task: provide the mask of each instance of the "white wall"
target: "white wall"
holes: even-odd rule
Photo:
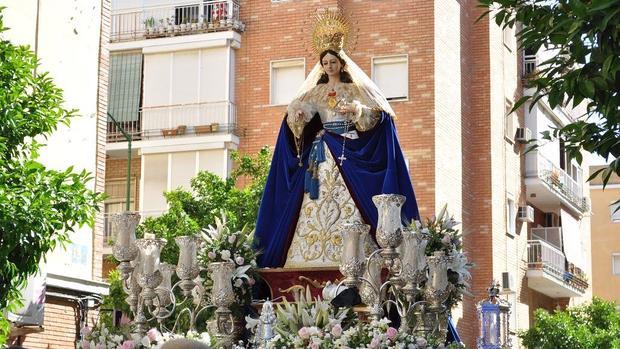
[[[228,100],[230,94],[226,92],[229,87],[229,54],[235,51],[222,47],[204,49],[157,53],[144,55],[144,107],[221,101]]]
[[[141,187],[140,210],[147,215],[157,215],[168,208],[162,193],[179,188],[190,189],[190,181],[200,171],[208,171],[216,174],[223,178],[228,175],[229,165],[229,153],[227,149],[211,149],[204,150],[169,152],[142,154],[142,170]]]
[[[74,165],[76,172],[84,169],[94,174],[96,167],[96,118],[97,94],[99,41],[101,18],[101,6],[100,2],[54,1],[39,1],[38,56],[41,62],[39,72],[48,71],[57,85],[64,90],[65,108],[70,109],[79,109],[78,116],[73,119],[70,127],[61,127],[47,141],[47,146],[41,152],[41,161],[50,168],[61,169]],[[48,272],[85,279],[92,279],[92,246],[93,234],[91,228],[85,227],[70,235],[71,243],[66,250],[58,249],[48,256]],[[4,0],[2,5],[8,7],[4,12],[6,25],[12,28],[2,36],[18,43],[29,44],[33,50],[36,36],[37,0]],[[94,188],[92,180],[89,187]]]

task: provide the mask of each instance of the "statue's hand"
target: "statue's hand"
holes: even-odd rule
[[[305,115],[303,111],[301,110],[297,110],[294,114],[294,118],[296,122],[300,122],[300,121],[304,120]]]
[[[348,120],[353,122],[357,122],[361,113],[361,106],[359,103],[353,102],[351,103],[343,103],[336,108],[336,112],[343,114]]]

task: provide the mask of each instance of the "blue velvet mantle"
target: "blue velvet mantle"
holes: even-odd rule
[[[322,127],[318,113],[304,129],[304,146],[302,154],[302,164],[300,168],[294,144],[294,139],[285,119],[282,123],[276,144],[269,174],[259,211],[255,235],[255,243],[260,253],[257,260],[259,267],[280,267],[284,265],[289,247],[295,230],[304,193],[304,176],[306,171],[310,147],[316,134]],[[402,210],[403,221],[408,222],[420,218],[414,192],[399,143],[392,118],[383,112],[380,123],[369,132],[359,132],[359,139],[346,139],[345,155],[346,159],[339,169],[357,207],[366,223],[371,225],[371,233],[374,237],[378,217],[377,210],[371,198],[375,195],[385,193],[396,193],[406,196],[406,201]],[[335,160],[342,154],[342,136],[327,131],[323,139]]]

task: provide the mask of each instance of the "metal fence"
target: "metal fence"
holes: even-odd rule
[[[146,7],[135,10],[121,10],[113,12],[111,18],[111,33],[110,38],[111,42],[138,40],[150,38],[183,35],[231,29],[243,31],[245,26],[239,19],[240,6],[237,0],[221,0],[208,2],[196,1],[188,2],[171,5]]]

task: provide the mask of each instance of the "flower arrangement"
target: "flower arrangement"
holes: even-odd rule
[[[428,240],[425,252],[426,256],[431,256],[436,251],[443,251],[448,257],[448,280],[454,287],[446,302],[447,309],[451,309],[461,301],[463,294],[471,294],[466,290],[470,287],[468,281],[472,278],[469,270],[475,265],[469,262],[466,255],[462,250],[462,236],[455,227],[460,224],[447,212],[447,205],[444,205],[439,214],[435,217],[428,219],[423,223],[419,221],[413,221],[410,225],[411,229],[424,235]]]
[[[207,332],[200,333],[192,331],[187,332],[185,335],[172,333],[161,333],[155,328],[150,329],[145,336],[140,336],[136,334],[129,334],[129,327],[124,327],[117,333],[108,329],[104,324],[99,328],[92,329],[87,326],[83,327],[80,332],[83,339],[77,343],[77,348],[84,349],[159,349],[165,343],[174,339],[185,338],[201,342],[210,345],[214,344],[212,338]]]
[[[232,309],[233,313],[242,314],[241,307],[251,303],[251,288],[255,283],[255,279],[257,275],[255,271],[256,265],[256,251],[252,248],[253,235],[253,231],[249,231],[245,228],[239,231],[234,231],[229,228],[226,221],[226,217],[223,213],[221,218],[215,218],[215,226],[211,226],[201,231],[202,243],[199,255],[199,260],[203,267],[207,267],[210,263],[217,262],[233,262],[236,267],[233,277],[233,288],[235,292],[235,304]],[[205,284],[205,292],[210,292],[210,279]]]
[[[453,343],[446,345],[434,339],[428,340],[422,337],[417,337],[413,335],[400,333],[396,328],[389,326],[389,320],[384,319],[351,327],[345,331],[339,324],[334,325],[329,332],[315,327],[302,327],[297,333],[287,334],[279,333],[269,345],[268,348],[292,348],[299,349],[303,348],[314,349],[356,349],[361,348],[380,349],[461,349],[465,347],[460,344]]]

